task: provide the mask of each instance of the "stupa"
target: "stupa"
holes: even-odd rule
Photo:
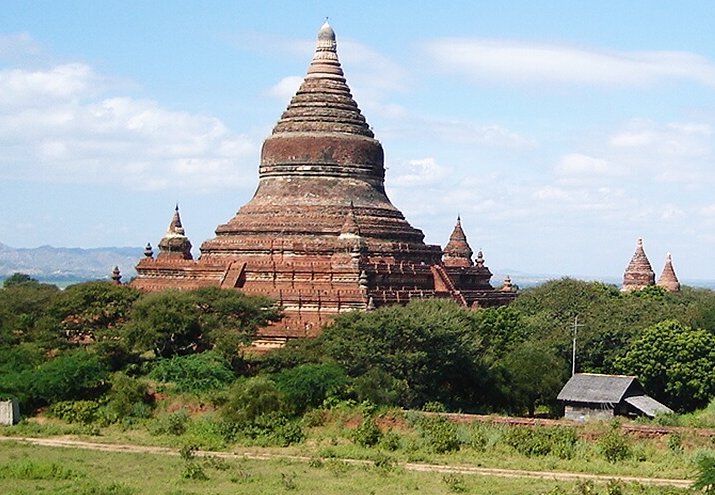
[[[676,275],[673,267],[671,254],[667,252],[665,264],[662,272],[656,284],[670,292],[679,292],[681,287],[678,279]]]
[[[655,284],[655,274],[644,250],[642,238],[638,238],[635,252],[625,271],[621,290],[627,292],[641,289]]]
[[[494,290],[489,281],[491,277],[480,250],[475,264],[459,219],[443,254],[441,246],[425,244],[422,231],[411,226],[385,194],[384,152],[351,94],[339,62],[334,31],[326,21],[319,31],[315,53],[300,87],[262,147],[258,187],[253,197],[227,223],[217,226],[215,237],[202,243],[198,260],[191,259],[189,242],[176,211],[166,235],[159,244],[160,252],[155,258],[150,244],[138,266],[133,286],[144,290],[187,289],[204,286],[226,287],[273,298],[284,308],[285,319],[260,331],[259,343],[264,346],[279,345],[289,338],[313,336],[337,313],[354,310],[370,310],[387,304],[404,303],[416,298],[449,297],[466,306],[492,306],[506,304],[515,298],[515,292]]]

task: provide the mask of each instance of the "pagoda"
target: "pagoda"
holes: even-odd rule
[[[337,313],[354,310],[369,310],[386,305],[433,297],[451,298],[466,307],[505,305],[516,297],[515,292],[494,290],[489,281],[491,276],[480,250],[475,263],[459,219],[443,253],[441,246],[425,244],[422,231],[411,226],[385,194],[384,152],[351,94],[339,62],[334,31],[327,22],[320,28],[315,51],[303,82],[262,147],[258,186],[252,199],[238,210],[235,216],[216,228],[215,237],[202,243],[198,260],[191,259],[190,243],[182,227],[177,209],[156,258],[149,244],[132,285],[142,290],[185,289],[207,286],[234,288],[243,292],[273,298],[283,307],[285,318],[277,324],[261,329],[258,340],[265,346],[279,345],[289,338],[313,336]]]
[[[656,284],[670,292],[679,292],[681,287],[678,279],[676,275],[673,267],[671,254],[667,252],[665,264],[662,272]]]
[[[641,289],[655,284],[655,274],[644,250],[642,238],[638,238],[635,252],[625,271],[621,291],[628,292]]]

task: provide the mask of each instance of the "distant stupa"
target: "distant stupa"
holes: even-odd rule
[[[655,284],[655,274],[648,259],[644,250],[642,238],[638,238],[635,252],[625,271],[621,290],[627,292],[641,289],[648,286]]]
[[[662,272],[657,282],[657,285],[664,288],[670,292],[676,292],[680,291],[681,286],[673,268],[671,253],[667,253],[666,258],[665,264]]]

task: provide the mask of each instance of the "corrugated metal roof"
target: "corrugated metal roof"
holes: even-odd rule
[[[672,413],[673,411],[668,407],[647,395],[642,395],[636,396],[627,397],[624,401],[631,405],[650,417],[654,417],[660,413]]]
[[[598,403],[619,403],[622,399],[630,387],[635,383],[640,390],[640,386],[634,376],[589,374],[583,373],[572,376],[562,389],[557,398],[558,400],[567,401]]]

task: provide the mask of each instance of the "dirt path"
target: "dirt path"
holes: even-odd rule
[[[626,483],[636,482],[645,485],[656,485],[686,488],[692,484],[692,480],[585,474],[581,473],[519,470],[477,467],[462,465],[438,465],[422,463],[405,463],[401,462],[397,464],[409,471],[448,473],[485,476],[535,478],[559,481],[591,480],[595,482],[605,482],[616,479]],[[0,436],[0,441],[12,441],[40,446],[70,448],[111,452],[144,453],[178,456],[178,450],[164,447],[123,444],[106,444],[63,438],[47,438],[13,437]],[[310,461],[312,457],[304,456],[273,454],[262,454],[248,451],[240,452],[198,451],[196,455],[201,456],[213,456],[228,459],[251,459],[255,460],[284,459],[306,462]],[[340,459],[344,462],[356,465],[371,465],[371,461],[348,459]]]

